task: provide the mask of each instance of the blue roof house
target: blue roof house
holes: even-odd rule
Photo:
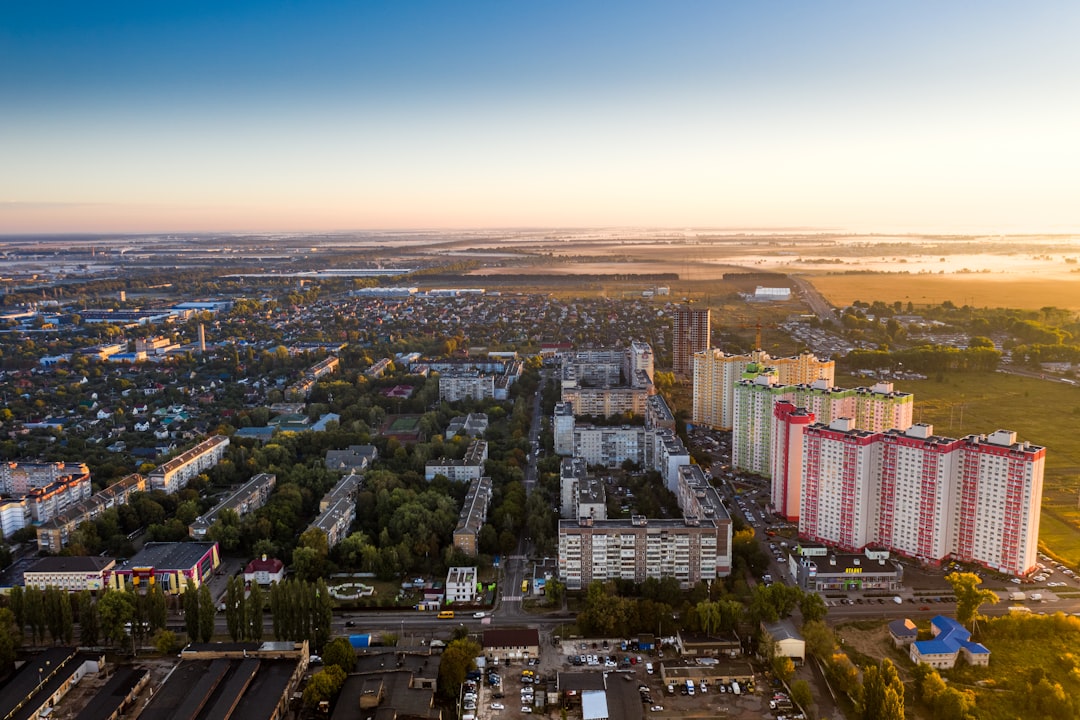
[[[989,664],[990,651],[981,644],[969,641],[970,632],[954,619],[938,615],[931,620],[931,631],[934,637],[930,640],[912,642],[909,658],[915,663],[925,663],[936,669],[950,669],[954,667],[960,653],[964,654],[965,661],[970,664],[985,666]]]

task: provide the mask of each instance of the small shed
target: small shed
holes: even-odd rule
[[[918,630],[914,622],[907,618],[895,620],[889,623],[888,628],[895,647],[900,648],[907,647],[917,639],[918,635]]]

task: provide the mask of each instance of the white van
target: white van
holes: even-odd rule
[[[688,696],[695,696],[695,686],[693,680],[687,680],[686,682],[687,692]]]

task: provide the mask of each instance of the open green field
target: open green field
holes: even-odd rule
[[[1056,382],[1001,373],[972,373],[948,373],[943,380],[901,381],[895,383],[895,389],[913,393],[915,398],[914,421],[933,424],[936,434],[953,437],[1004,429],[1017,431],[1017,440],[1026,440],[1047,448],[1040,541],[1054,554],[1075,567],[1080,566],[1080,437],[1072,431],[1074,422],[1080,419],[1080,388]],[[839,375],[835,383],[842,388],[868,384],[866,379]]]
[[[912,303],[917,306],[939,304],[947,300],[959,305],[970,305],[974,307],[1003,307],[1023,309],[1037,309],[1048,306],[1080,311],[1080,277],[1063,274],[1038,278],[975,273],[969,274],[941,274],[866,273],[862,274],[813,275],[806,278],[833,304],[839,306],[847,305],[856,300]]]

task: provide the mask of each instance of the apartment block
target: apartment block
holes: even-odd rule
[[[775,512],[791,522],[798,521],[802,488],[802,477],[805,428],[815,422],[814,413],[782,400],[774,403],[773,410],[770,499]]]
[[[560,400],[564,403],[570,403],[576,415],[590,415],[602,417],[628,413],[639,415],[645,413],[647,400],[652,388],[618,387],[585,387],[563,381]]]
[[[481,477],[471,481],[459,518],[458,523],[453,533],[453,544],[458,550],[471,557],[476,557],[478,553],[478,538],[480,530],[486,521],[492,495],[492,482],[490,477]]]
[[[134,492],[144,491],[148,488],[147,478],[138,474],[131,474],[92,496],[89,500],[75,504],[57,516],[37,528],[37,542],[41,550],[56,553],[66,546],[72,533],[84,522],[96,519],[106,510],[127,503]]]
[[[465,566],[463,567],[451,567],[448,571],[445,584],[445,601],[448,606],[454,603],[474,603],[477,599],[477,568],[473,566]]]
[[[904,431],[893,429],[881,434],[854,429],[852,420],[839,419],[828,426],[816,424],[805,429],[800,535],[851,551],[873,544],[932,565],[951,558],[974,563],[1014,575],[1024,575],[1035,568],[1046,448],[1018,441],[1014,432],[1005,430],[958,439],[934,436],[932,426],[917,423]]]
[[[217,465],[223,457],[230,441],[228,437],[218,435],[208,439],[154,469],[148,477],[153,489],[172,494],[184,488],[190,480],[204,471]]]
[[[326,534],[329,548],[336,546],[347,534],[355,520],[357,492],[360,484],[360,476],[351,473],[336,483],[320,502],[320,513],[307,529],[318,528]]]
[[[574,454],[574,444],[575,418],[572,403],[559,402],[555,406],[553,420],[554,450],[556,454],[565,456]]]
[[[483,475],[484,465],[488,456],[488,446],[486,440],[474,439],[469,445],[462,459],[443,458],[426,462],[425,467],[425,479],[429,481],[434,479],[436,475],[443,475],[451,480],[471,482]]]
[[[689,378],[695,369],[692,360],[693,356],[708,349],[711,345],[711,311],[707,309],[695,309],[687,305],[676,308],[673,315],[673,343],[672,347],[673,371],[677,375]]]
[[[622,579],[640,583],[649,578],[675,577],[682,588],[689,588],[702,580],[711,581],[717,578],[717,526],[715,520],[667,519],[657,520],[636,516],[628,520],[559,520],[559,579],[571,590],[584,588],[594,580],[604,581]]]
[[[92,488],[89,474],[68,476],[46,486],[33,489],[25,496],[26,508],[35,524],[42,524],[67,511],[68,508],[91,497]]]
[[[648,439],[646,430],[640,426],[598,426],[590,424],[575,424],[573,428],[573,441],[572,452],[575,457],[583,459],[588,465],[601,465],[607,467],[617,467],[627,460],[644,466],[646,462],[646,446]]]
[[[846,550],[860,549],[877,540],[873,530],[876,503],[875,480],[880,471],[880,434],[857,430],[850,419],[841,418],[828,425],[816,424],[805,427],[803,442],[802,493],[799,518],[800,536],[838,546]]]
[[[474,371],[458,371],[440,374],[438,378],[440,401],[453,402],[467,399],[478,400],[491,399],[495,397],[495,376],[480,374]]]
[[[90,477],[89,467],[83,463],[59,462],[28,463],[24,462],[0,462],[0,494],[22,497],[28,495],[31,491],[45,487],[68,478],[84,476]]]
[[[276,474],[261,473],[256,475],[250,480],[204,515],[198,517],[189,527],[189,536],[197,540],[204,539],[208,531],[223,511],[228,510],[235,512],[240,517],[265,505],[276,482]]]

